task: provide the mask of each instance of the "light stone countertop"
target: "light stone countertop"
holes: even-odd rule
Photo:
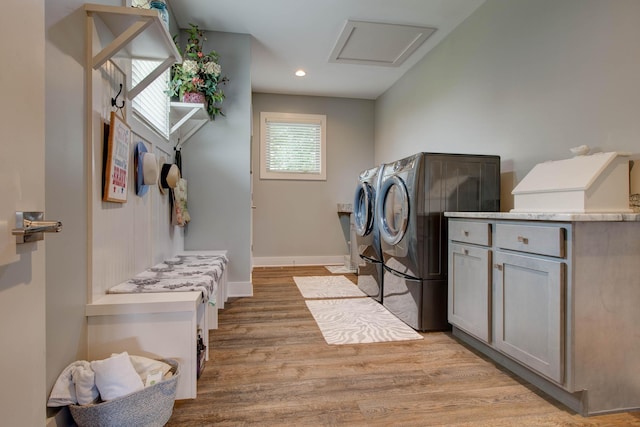
[[[523,212],[444,212],[445,216],[451,218],[485,219],[510,220],[527,220],[550,221],[573,222],[640,222],[640,213],[578,213],[540,212],[531,212],[527,213]]]
[[[348,214],[353,213],[353,204],[349,203],[338,203],[337,205],[337,209],[338,213],[343,213]]]

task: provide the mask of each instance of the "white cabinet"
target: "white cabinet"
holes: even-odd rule
[[[640,214],[557,214],[471,213],[445,213],[449,218],[449,318],[455,336],[577,412],[584,415],[640,409],[640,342],[637,331],[640,320]]]
[[[180,373],[176,394],[176,399],[196,398],[197,389],[198,337],[200,333],[207,348],[204,359],[208,359],[208,328],[205,310],[206,303],[203,299],[202,292],[188,292],[121,294],[107,294],[86,306],[86,312],[88,328],[88,360],[104,359],[115,353],[126,351],[130,354],[156,358],[169,358],[177,360],[180,365]]]

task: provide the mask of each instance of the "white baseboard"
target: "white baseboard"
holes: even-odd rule
[[[344,265],[344,255],[336,255],[334,256],[302,256],[280,257],[253,257],[253,267],[284,266],[305,266],[328,265]]]
[[[249,297],[253,296],[253,286],[251,282],[228,282],[227,295],[228,298],[245,297]]]
[[[345,261],[345,255],[337,255],[335,256],[317,256],[269,257],[253,257],[253,267],[264,267],[305,266],[344,265]],[[248,297],[253,296],[253,286],[251,282],[228,282],[227,297]]]

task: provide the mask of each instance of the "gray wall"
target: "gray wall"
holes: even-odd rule
[[[501,155],[502,159],[503,180],[502,211],[513,208],[510,191],[536,163],[571,157],[569,147],[586,144],[598,151],[627,151],[638,154],[640,106],[640,35],[640,3],[636,0],[489,0],[483,5],[376,102],[375,123],[376,127],[375,162],[389,161],[420,151],[464,152]]]
[[[373,167],[373,121],[374,101],[354,99],[282,95],[253,93],[253,139],[252,156],[254,212],[253,219],[253,253],[256,265],[319,263],[325,262],[333,257],[340,260],[348,251],[348,216],[338,216],[337,203],[352,203],[358,173],[362,170]],[[261,180],[259,174],[260,112],[272,112],[322,114],[327,115],[327,181],[315,181]]]
[[[235,295],[245,289],[250,280],[250,199],[250,135],[251,111],[250,68],[251,58],[250,35],[214,32],[207,32],[203,51],[216,50],[220,56],[223,75],[227,75],[231,80],[223,87],[226,97],[222,105],[226,117],[217,117],[214,122],[209,122],[185,143],[182,151],[184,176],[188,182],[188,207],[192,220],[187,226],[185,232],[185,250],[209,250],[228,249],[230,294]]]
[[[67,365],[75,360],[86,358],[86,322],[84,314],[87,297],[87,186],[89,182],[86,161],[88,145],[85,140],[84,77],[84,37],[85,13],[77,9],[84,3],[80,1],[62,1],[58,2],[45,2],[46,48],[45,60],[46,108],[46,217],[63,221],[64,231],[47,240],[46,251],[47,282],[46,293],[46,326],[47,340],[46,353],[47,399],[53,384],[60,373]]]

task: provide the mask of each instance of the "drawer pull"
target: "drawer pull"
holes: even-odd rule
[[[467,249],[463,249],[463,253],[464,255],[468,255],[469,254],[469,250]]]
[[[500,271],[502,271],[502,265],[500,264],[494,264],[494,268]]]
[[[464,237],[468,237],[469,233],[467,230],[462,230],[461,232]]]
[[[518,236],[517,238],[518,242],[525,244],[528,244],[528,238],[522,236]]]

